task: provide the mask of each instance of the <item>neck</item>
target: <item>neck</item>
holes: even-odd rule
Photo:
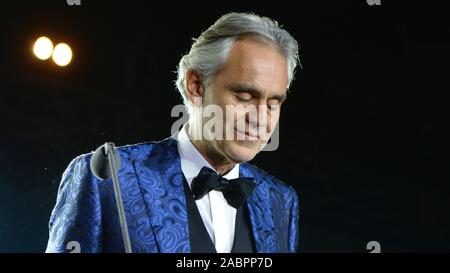
[[[187,130],[189,138],[196,149],[221,176],[225,175],[235,167],[235,163],[230,160],[223,155],[215,151],[210,142],[203,140],[196,140],[192,137],[193,133],[189,125],[188,130]]]

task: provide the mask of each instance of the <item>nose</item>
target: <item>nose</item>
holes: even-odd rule
[[[260,105],[257,107],[251,107],[250,112],[249,110],[246,114],[246,122],[249,124],[250,128],[256,129],[257,128],[264,128],[266,127],[268,123],[267,118],[267,106],[265,105]]]

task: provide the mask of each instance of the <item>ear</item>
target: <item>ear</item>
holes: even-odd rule
[[[204,88],[201,76],[198,72],[192,69],[189,69],[186,73],[186,94],[189,100],[195,105],[200,106],[202,104],[198,105],[199,101],[202,102],[201,98],[203,97],[204,93]]]

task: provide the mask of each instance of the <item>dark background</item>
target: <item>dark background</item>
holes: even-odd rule
[[[446,8],[423,0],[418,4],[381,1],[381,6],[369,6],[366,1],[317,1],[313,4],[302,1],[212,1],[206,2],[166,1],[81,1],[81,7],[69,6],[63,1],[11,1],[2,3],[0,10],[0,252],[41,252],[45,250],[48,234],[47,224],[55,199],[61,175],[71,159],[80,154],[92,151],[106,140],[115,142],[118,146],[151,140],[160,140],[170,135],[170,127],[176,119],[170,116],[171,107],[182,102],[173,84],[178,59],[190,48],[192,40],[223,14],[232,11],[253,12],[276,19],[299,41],[303,69],[298,71],[280,120],[280,147],[276,152],[262,152],[252,162],[297,188],[300,198],[300,252],[366,252],[367,241],[380,241],[382,252],[437,252],[450,250],[449,152],[448,101],[450,52]],[[59,68],[50,61],[41,62],[32,55],[32,43],[42,34],[57,42],[67,42],[73,47],[74,59],[68,67]]]

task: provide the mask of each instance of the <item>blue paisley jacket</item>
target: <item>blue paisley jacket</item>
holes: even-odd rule
[[[176,141],[172,136],[162,141],[137,144],[118,148],[121,158],[121,168],[118,172],[132,248],[133,252],[191,253],[185,195],[183,189],[183,175]],[[58,192],[56,204],[50,216],[49,229],[49,239],[46,252],[71,252],[74,241],[79,247],[81,252],[123,252],[124,249],[115,201],[112,179],[100,181],[90,171],[90,161],[92,153],[76,157],[64,172]],[[298,243],[298,197],[294,189],[263,171],[248,163],[242,163],[240,167],[240,176],[252,177],[257,184],[247,203],[256,252],[273,253],[296,252]]]

